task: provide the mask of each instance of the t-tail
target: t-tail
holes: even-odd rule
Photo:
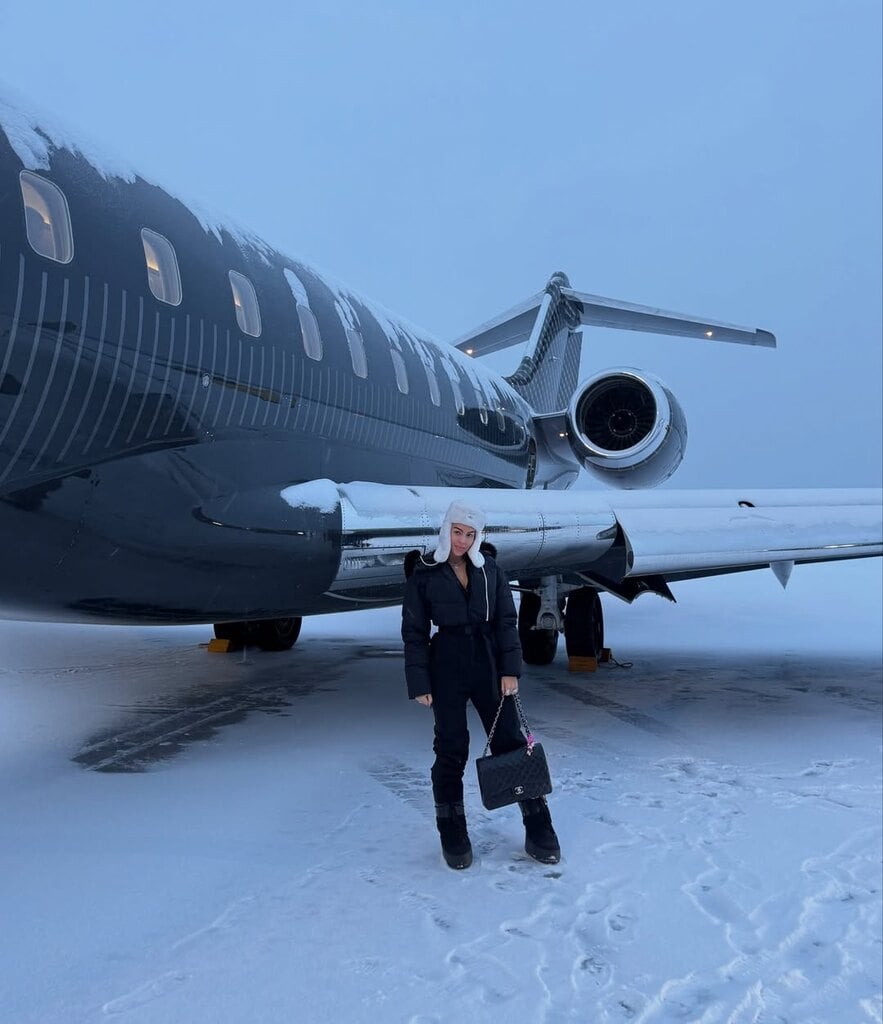
[[[684,412],[669,388],[652,374],[629,367],[606,368],[580,383],[579,379],[584,327],[602,327],[774,348],[777,342],[771,333],[574,291],[564,273],[554,273],[543,291],[453,342],[457,348],[472,356],[481,356],[526,342],[521,363],[506,380],[533,408],[538,447],[536,484],[557,488],[568,486],[575,478],[574,454],[587,471],[612,486],[630,488],[654,486],[671,476],[683,458],[687,433]]]

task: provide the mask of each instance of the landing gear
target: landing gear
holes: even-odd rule
[[[604,645],[604,629],[602,605],[597,591],[589,586],[571,591],[568,595],[564,623],[565,640],[568,658],[593,658],[597,661],[601,659]]]
[[[249,623],[240,622],[216,623],[213,628],[216,639],[229,641],[231,646],[238,648],[246,646],[248,641],[248,637]]]
[[[540,595],[530,592],[522,592],[518,616],[518,628],[524,662],[531,665],[548,665],[554,660],[558,642],[558,629],[534,629],[541,606]]]
[[[564,632],[570,671],[594,671],[604,652],[604,626],[601,602],[597,590],[592,587],[574,587],[563,583],[560,578],[550,576],[537,581],[523,582],[518,619],[518,627],[524,662],[531,665],[549,665],[555,657],[559,632]]]
[[[291,617],[278,619],[247,622],[218,623],[213,626],[216,639],[227,640],[236,647],[255,645],[266,651],[282,651],[290,649],[298,639],[302,623],[302,617]]]

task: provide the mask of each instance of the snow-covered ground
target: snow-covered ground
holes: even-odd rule
[[[631,668],[605,667],[593,676],[568,675],[563,650],[550,668],[528,670],[521,686],[529,719],[549,754],[556,786],[550,801],[565,856],[558,867],[544,867],[526,858],[516,810],[483,811],[470,765],[466,803],[477,857],[473,869],[453,873],[441,861],[432,818],[430,712],[405,699],[396,610],[310,619],[290,654],[208,655],[208,629],[142,629],[0,623],[0,1017],[16,1024],[368,1022],[658,1022],[834,1024],[881,1021],[881,567],[878,561],[797,569],[784,594],[770,572],[683,584],[676,607],[646,596],[632,608],[606,601],[608,643]]]

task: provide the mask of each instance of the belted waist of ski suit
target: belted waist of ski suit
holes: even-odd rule
[[[442,625],[438,627],[438,632],[462,636],[472,636],[491,637],[493,630],[489,622],[479,624],[468,624]]]

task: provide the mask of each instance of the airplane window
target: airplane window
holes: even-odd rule
[[[462,416],[465,415],[465,404],[462,392],[457,381],[451,376],[450,381],[456,409],[458,416]]]
[[[238,325],[242,332],[257,338],[261,333],[261,321],[259,308],[255,290],[250,280],[240,273],[230,270],[228,274],[231,286]]]
[[[177,260],[174,249],[171,244],[165,237],[150,229],[143,228],[141,233],[150,290],[158,300],[174,305],[179,305],[182,299],[181,283]]]
[[[309,307],[297,302],[296,307],[303,336],[303,342],[306,355],[310,358],[317,361],[321,360],[323,356],[323,346],[318,324],[315,316]]]
[[[525,486],[528,490],[533,488],[536,476],[537,464],[537,458],[536,443],[532,437],[529,442],[528,451],[528,458],[526,480]]]
[[[409,388],[407,373],[404,361],[400,353],[395,349],[389,349],[395,372],[396,381],[399,391],[403,394],[408,394]]]
[[[436,406],[440,406],[441,400],[440,392],[435,372],[432,366],[428,363],[424,365],[432,403]]]
[[[488,425],[488,411],[487,407],[481,399],[479,402],[479,412],[480,420],[483,425]]]
[[[497,423],[500,433],[505,433],[506,429],[506,422],[503,407],[498,403],[496,406]]]
[[[354,374],[361,378],[367,378],[368,373],[366,353],[362,336],[359,332],[350,328],[346,328],[346,335],[350,351],[353,370]]]
[[[31,247],[40,255],[58,262],[69,263],[73,257],[73,241],[68,204],[63,192],[53,183],[29,171],[20,171],[20,186],[25,212],[27,236]]]

